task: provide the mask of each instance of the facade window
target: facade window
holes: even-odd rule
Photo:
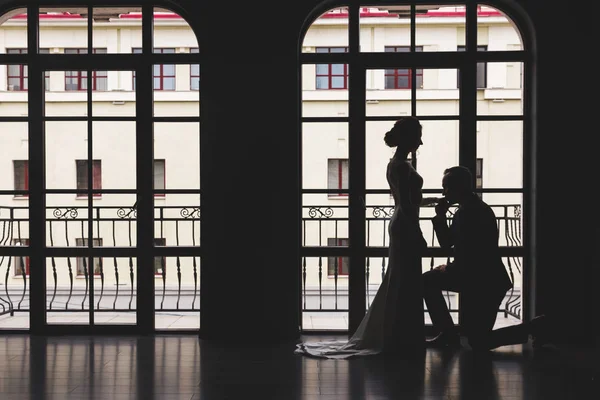
[[[28,91],[28,69],[27,65],[20,64],[22,65],[7,65],[7,91]],[[7,54],[27,54],[27,49],[17,48],[7,49]],[[49,90],[50,71],[45,71],[45,90]],[[49,49],[39,49],[39,54],[49,54]]]
[[[483,159],[481,158],[477,158],[476,161],[476,189],[482,189],[483,187]],[[483,193],[479,192],[477,193],[480,198],[481,198]]]
[[[348,64],[316,64],[316,89],[348,89]],[[319,47],[315,49],[317,53],[344,53],[348,52],[348,47]]]
[[[328,189],[335,190],[347,190],[349,186],[348,185],[348,159],[328,159]],[[347,193],[329,193],[328,196],[330,197],[347,196]]]
[[[155,257],[154,260],[154,271],[155,275],[159,275],[161,276],[166,273],[166,257]],[[154,241],[154,245],[157,246],[166,246],[166,238],[155,238]]]
[[[485,89],[487,85],[487,63],[483,62],[477,62],[477,89]],[[477,46],[477,51],[487,51],[487,46]],[[466,50],[466,46],[457,46],[457,51],[462,52]],[[458,72],[457,83],[457,87],[460,87],[460,72]]]
[[[29,190],[29,179],[28,164],[28,160],[13,160],[14,180],[14,189],[17,191],[24,191]],[[27,196],[26,194],[18,194],[14,196],[22,197]]]
[[[153,90],[175,91],[176,87],[176,72],[175,74],[176,65],[156,64],[153,69]],[[153,52],[156,54],[175,54],[175,48],[154,48]],[[142,54],[142,48],[133,48],[132,50],[134,54]],[[136,90],[136,75],[134,70],[133,75],[133,90]]]
[[[65,91],[80,91],[87,90],[87,71],[83,70],[77,71],[65,71]],[[92,73],[92,90],[97,91],[107,91],[107,77],[108,79],[107,71],[98,71],[94,70]],[[76,49],[73,48],[69,49],[65,49],[65,54],[87,54],[87,49]],[[95,48],[93,50],[93,54],[106,54],[108,49]]]
[[[190,86],[191,90],[199,90],[200,82],[200,68],[199,64],[192,64],[190,67]],[[199,53],[199,48],[191,48],[190,51],[192,53]]]
[[[85,260],[85,264],[86,268],[84,268],[84,257],[77,257],[76,264],[77,262],[77,276],[84,276],[87,268],[88,276],[90,271],[88,259]],[[94,275],[100,275],[102,263],[101,258],[93,258],[94,270]],[[76,247],[88,247],[90,241],[86,238],[76,238]],[[104,244],[102,238],[93,238],[93,247],[100,247]]]
[[[30,275],[30,257],[22,257],[18,256],[14,258],[14,264],[15,268],[14,272],[16,276],[22,276],[24,272],[26,276]],[[20,239],[13,239],[13,246],[29,246],[29,239],[22,238]]]
[[[412,69],[385,69],[385,89],[412,89]],[[385,52],[392,52],[397,53],[410,52],[410,46],[385,46]],[[423,88],[423,69],[416,69],[416,88],[421,89]],[[416,52],[422,52],[424,47],[418,46],[414,48]]]
[[[154,169],[153,173],[154,177],[154,190],[165,190],[166,188],[165,159],[155,159],[154,162]],[[166,193],[155,193],[155,196],[164,197]]]
[[[7,87],[8,91],[26,91],[28,88],[27,75],[28,77],[27,65],[16,65],[8,65],[7,70]],[[6,49],[7,54],[27,54],[27,49]]]
[[[77,190],[82,192],[86,192],[88,189],[88,160],[76,160],[76,178]],[[93,172],[93,185],[92,189],[98,190],[102,189],[102,175],[101,160],[93,160],[92,164]],[[86,196],[87,193],[78,193],[78,196]],[[102,195],[100,194],[96,194],[95,192],[94,196],[99,197]]]
[[[348,257],[333,257],[329,256],[327,262],[328,276],[335,276],[335,272],[337,268],[337,276],[348,276],[349,272],[349,261]],[[342,246],[346,247],[349,246],[349,239],[345,238],[328,238],[327,243],[329,247],[338,246]]]

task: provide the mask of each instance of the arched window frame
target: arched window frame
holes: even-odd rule
[[[147,83],[140,86],[136,98],[136,167],[147,172],[137,175],[136,190],[138,201],[132,206],[137,217],[138,225],[135,249],[93,247],[91,240],[84,256],[121,257],[134,257],[138,258],[136,297],[138,304],[155,304],[154,269],[138,267],[142,265],[153,265],[157,252],[166,253],[168,249],[155,249],[153,178],[152,173],[154,163],[152,136],[154,122],[200,122],[200,117],[159,117],[153,115],[153,64],[202,64],[202,51],[192,53],[160,54],[153,53],[153,13],[156,8],[167,9],[177,14],[186,21],[199,42],[198,20],[176,1],[160,0],[149,2],[140,1],[127,4],[128,7],[140,7],[142,11],[142,54],[49,54],[39,50],[39,9],[45,7],[58,9],[68,7],[87,8],[88,27],[87,48],[93,50],[93,9],[110,7],[123,8],[122,1],[67,0],[57,3],[52,0],[9,0],[0,3],[0,22],[22,13],[27,13],[27,52],[22,54],[0,54],[0,64],[28,65],[28,116],[0,116],[0,122],[27,122],[29,130],[28,144],[29,152],[28,173],[29,229],[30,233],[29,246],[7,248],[6,253],[16,257],[28,257],[28,268],[33,272],[24,284],[29,286],[29,300],[30,332],[37,334],[96,332],[93,323],[93,307],[90,306],[90,326],[63,326],[46,324],[47,304],[47,261],[52,257],[75,257],[82,255],[81,250],[49,248],[46,227],[46,194],[61,193],[61,189],[51,190],[45,187],[45,154],[44,77],[40,74],[44,70],[68,71],[76,64],[80,70],[137,70],[137,80]],[[121,327],[123,332],[149,333],[155,331],[154,316],[155,308],[147,307],[136,307],[138,325]],[[88,115],[92,115],[93,73],[87,73]],[[92,118],[88,118],[88,159],[92,160]],[[180,251],[189,256],[200,256],[200,247],[180,248],[172,254]],[[90,186],[88,190],[88,215],[93,215],[93,204],[94,188]],[[94,237],[93,224],[88,223],[88,237]],[[93,170],[89,162],[88,180],[93,181]],[[94,279],[89,279],[89,294],[94,291]],[[95,304],[94,299],[90,296],[90,304]],[[110,191],[119,194],[119,189]],[[196,194],[194,189],[187,192]]]
[[[349,170],[350,180],[348,192],[349,220],[364,221],[365,192],[365,151],[364,126],[367,119],[365,109],[365,76],[352,71],[361,71],[367,68],[387,68],[386,61],[392,66],[385,54],[361,52],[359,30],[360,8],[366,6],[405,4],[411,6],[411,53],[402,55],[414,66],[436,68],[459,68],[462,82],[460,89],[460,107],[459,164],[469,167],[476,180],[477,160],[476,144],[477,120],[486,119],[477,116],[476,96],[477,86],[477,62],[523,62],[523,114],[518,119],[523,121],[523,186],[521,190],[501,189],[490,189],[482,191],[523,193],[523,244],[514,250],[514,255],[523,257],[523,277],[522,318],[526,320],[535,315],[536,239],[536,185],[537,179],[536,156],[537,145],[536,112],[537,108],[536,95],[536,39],[532,21],[522,7],[515,0],[495,0],[479,2],[470,0],[459,2],[466,5],[466,51],[447,53],[417,53],[415,41],[416,32],[415,13],[417,5],[431,5],[431,1],[393,2],[382,1],[366,2],[352,0],[344,2],[326,0],[313,9],[301,29],[297,46],[299,61],[298,102],[298,160],[302,161],[302,125],[307,122],[347,122],[349,126]],[[335,63],[348,65],[349,72],[348,105],[349,116],[345,118],[325,117],[304,117],[302,111],[302,65]],[[348,7],[348,52],[335,54],[319,53],[302,53],[304,36],[315,20],[328,11],[342,7]],[[514,23],[516,31],[520,34],[523,47],[521,51],[477,52],[477,7],[482,5],[493,7],[502,12]],[[350,256],[349,292],[360,294],[349,297],[349,331],[354,332],[361,320],[366,308],[364,260],[368,252],[365,247],[365,227],[361,222],[349,228],[350,244],[347,249],[341,249],[342,255]],[[326,255],[322,248],[304,246],[300,244],[301,258]],[[416,74],[412,73],[411,89],[412,115],[416,115]],[[299,187],[299,204],[303,204],[303,194],[319,192]],[[298,183],[302,185],[302,165],[300,165]],[[300,207],[298,220],[302,221],[302,207]],[[416,154],[411,158],[416,167]],[[433,253],[433,249],[429,249],[427,256]],[[490,120],[499,118],[490,115]],[[379,252],[384,258],[385,252]]]

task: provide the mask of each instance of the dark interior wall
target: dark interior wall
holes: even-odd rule
[[[207,338],[262,340],[296,337],[298,333],[299,269],[299,243],[297,165],[298,72],[297,55],[298,33],[306,16],[320,2],[315,0],[246,2],[225,5],[221,2],[178,0],[172,4],[186,5],[191,20],[197,21],[201,51],[207,57],[202,66],[202,143],[204,168],[202,172],[203,206],[203,245],[205,252],[202,268],[202,333]],[[598,268],[597,255],[589,251],[598,245],[595,175],[598,167],[592,165],[594,136],[597,126],[591,122],[593,100],[587,100],[592,81],[591,65],[583,51],[591,49],[591,21],[591,2],[579,0],[551,6],[544,0],[521,0],[537,31],[538,55],[538,202],[538,236],[537,305],[539,310],[562,321],[557,330],[562,341],[592,340],[594,328],[598,332],[597,309],[592,310],[592,290],[597,272],[592,273],[592,263]]]
[[[210,70],[204,69],[203,88],[211,114],[210,134],[221,179],[211,183],[220,199],[209,203],[217,210],[215,219],[241,209],[244,217],[219,225],[222,229],[211,239],[216,243],[214,271],[214,314],[206,315],[206,325],[215,323],[215,332],[228,332],[228,328],[254,326],[265,337],[293,336],[296,328],[296,284],[298,263],[296,218],[297,200],[296,168],[297,68],[296,48],[299,30],[308,14],[320,1],[306,0],[286,3],[284,8],[277,2],[247,3],[226,14],[230,24],[224,25],[215,15],[223,12],[218,3],[202,3],[198,11],[208,38],[202,50],[211,57]],[[585,214],[593,211],[577,205],[589,186],[593,185],[591,159],[584,155],[592,137],[579,133],[590,132],[589,118],[583,111],[591,106],[585,96],[587,79],[580,79],[589,67],[576,65],[585,62],[584,53],[589,27],[582,19],[591,15],[585,11],[588,2],[580,1],[551,6],[544,0],[522,0],[521,4],[529,14],[536,30],[538,50],[538,137],[537,158],[538,232],[537,309],[560,321],[557,330],[559,341],[590,340],[593,327],[592,296],[591,252],[594,229]],[[245,79],[229,80],[232,70],[245,71]],[[266,311],[261,317],[249,309]],[[227,251],[230,245],[235,245],[236,252]],[[247,313],[240,309],[241,305],[249,307]],[[236,118],[230,116],[233,104]],[[240,319],[229,318],[230,313]]]

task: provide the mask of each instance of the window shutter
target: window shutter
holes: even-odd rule
[[[88,185],[87,178],[87,160],[76,160],[76,174],[77,186],[77,190],[87,190]]]
[[[99,160],[94,160],[93,163],[93,189],[102,189],[102,182],[101,165],[101,161]]]
[[[154,189],[157,190],[164,190],[165,188],[165,160],[155,160],[154,163]]]
[[[348,189],[349,187],[349,170],[348,161],[349,160],[345,159],[344,160],[340,160],[341,178],[341,185],[340,189]]]
[[[338,170],[338,166],[339,160],[335,159],[329,159],[328,162],[328,189],[338,189],[339,179]]]

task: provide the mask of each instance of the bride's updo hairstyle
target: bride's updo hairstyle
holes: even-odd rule
[[[403,117],[396,121],[393,127],[385,134],[384,139],[385,144],[390,147],[399,147],[397,146],[412,148],[414,144],[416,144],[420,142],[422,131],[422,127],[418,119],[409,115],[408,117]]]

